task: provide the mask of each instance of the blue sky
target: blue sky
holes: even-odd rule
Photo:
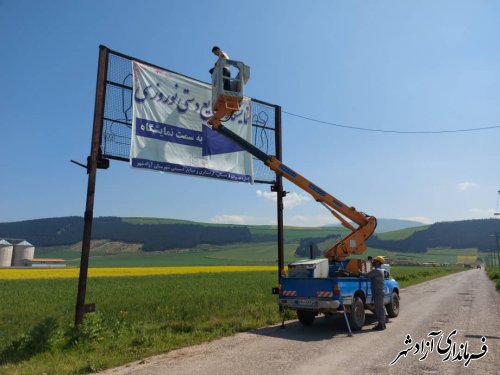
[[[207,70],[215,62],[210,47],[220,45],[234,59],[245,61],[253,71],[245,94],[282,106],[283,111],[348,126],[399,131],[435,131],[500,126],[500,51],[498,47],[500,3],[496,1],[254,1],[250,2],[220,1],[169,2],[165,1],[0,1],[0,42],[3,54],[0,61],[1,145],[0,222],[83,214],[87,184],[86,171],[70,163],[70,159],[84,161],[89,153],[99,44],[204,81],[209,81]],[[283,113],[283,161],[341,200],[369,214],[383,218],[410,218],[426,222],[493,217],[499,191],[500,129],[438,134],[403,134],[360,131],[308,121]],[[149,216],[215,222],[274,224],[275,206],[268,185],[249,185],[133,170],[125,163],[112,161],[109,170],[98,172],[94,215]],[[289,182],[284,186],[289,192],[284,223],[290,225],[324,225],[335,221],[325,210]]]

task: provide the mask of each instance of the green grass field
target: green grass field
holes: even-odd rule
[[[189,250],[181,249],[177,251],[157,252],[142,252],[138,250],[138,245],[134,244],[106,243],[101,241],[91,247],[90,260],[90,267],[136,267],[159,266],[186,266],[209,265],[272,265],[277,263],[277,242],[242,243],[230,244],[221,246],[211,245],[201,245]],[[480,258],[485,255],[478,253],[476,248],[462,249],[430,249],[423,253],[392,252],[381,249],[370,248],[361,255],[354,255],[353,258],[362,258],[379,255],[387,256],[392,261],[407,261],[414,264],[428,262],[453,265],[457,263],[457,256],[476,256]],[[44,258],[61,258],[66,260],[68,266],[79,266],[81,245],[77,244],[69,247],[62,247],[40,248],[36,250],[36,256]],[[285,244],[285,264],[301,259],[293,255],[298,245],[298,240],[287,240]],[[329,240],[319,244],[320,249],[324,251],[335,241]]]
[[[127,251],[109,254],[109,251],[100,251],[92,246],[90,256],[90,267],[136,267],[159,266],[190,266],[213,265],[272,265],[277,263],[277,242],[264,242],[262,243],[241,243],[218,246],[201,245],[189,251],[184,250],[163,252],[149,252]],[[37,249],[37,256],[45,258],[60,258],[65,259],[68,266],[78,266],[80,253],[78,246],[68,247],[57,247]],[[294,253],[298,243],[294,241],[285,243],[285,261],[290,262],[300,259],[295,257]]]
[[[88,283],[87,302],[96,302],[97,312],[86,315],[85,322],[81,330],[74,330],[73,323],[77,284],[77,279],[11,280],[0,280],[0,333],[0,373],[30,374],[34,373],[61,374],[88,373],[143,358],[155,354],[279,322],[280,318],[275,297],[271,293],[271,287],[278,285],[276,272],[240,272],[179,275],[103,278],[91,278]],[[403,287],[460,270],[459,268],[421,267],[393,267],[392,272],[395,277],[399,278]]]
[[[495,284],[496,290],[500,292],[500,268],[496,267],[494,268],[489,268],[487,269],[487,273],[490,278]]]
[[[103,278],[89,279],[87,301],[97,302],[97,313],[87,315],[82,333],[72,329],[77,279],[0,281],[0,294],[2,302],[0,306],[0,373],[46,373],[50,374],[87,373],[176,348],[209,340],[277,322],[279,317],[275,296],[271,295],[271,287],[277,285],[276,272],[249,272],[245,273],[179,275],[172,276]]]

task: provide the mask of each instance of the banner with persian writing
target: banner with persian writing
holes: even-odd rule
[[[159,171],[253,183],[252,156],[238,145],[212,129],[207,123],[212,114],[211,109],[211,86],[185,76],[133,61],[133,110],[132,137],[130,155],[130,163],[132,167]],[[245,98],[239,111],[234,113],[228,121],[223,125],[248,141],[252,141],[251,110],[251,99]]]

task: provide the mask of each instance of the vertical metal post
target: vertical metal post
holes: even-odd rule
[[[278,236],[278,280],[279,282],[284,266],[284,237],[283,214],[283,200],[284,194],[282,176],[277,174],[276,175],[276,182],[277,204],[277,214]],[[281,106],[275,106],[275,139],[276,157],[282,162],[282,138],[281,115]]]
[[[90,246],[92,226],[95,189],[96,181],[97,163],[99,154],[101,137],[103,122],[105,93],[107,70],[109,50],[104,46],[99,46],[99,52],[98,69],[94,113],[91,147],[91,152],[87,162],[88,184],[86,200],[86,205],[84,217],[84,225],[81,258],[76,308],[75,319],[75,325],[82,325],[85,307],[85,297],[86,291],[88,270]]]

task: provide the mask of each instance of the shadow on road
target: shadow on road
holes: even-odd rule
[[[329,317],[321,315],[316,318],[311,326],[305,326],[297,320],[285,322],[285,329],[279,325],[263,328],[251,331],[248,333],[288,340],[293,340],[305,342],[328,340],[338,336],[340,338],[348,336],[348,329],[343,315],[339,313]],[[365,325],[361,331],[353,332],[353,336],[372,332],[371,328],[376,323],[376,319],[375,315],[368,313],[366,316]]]

